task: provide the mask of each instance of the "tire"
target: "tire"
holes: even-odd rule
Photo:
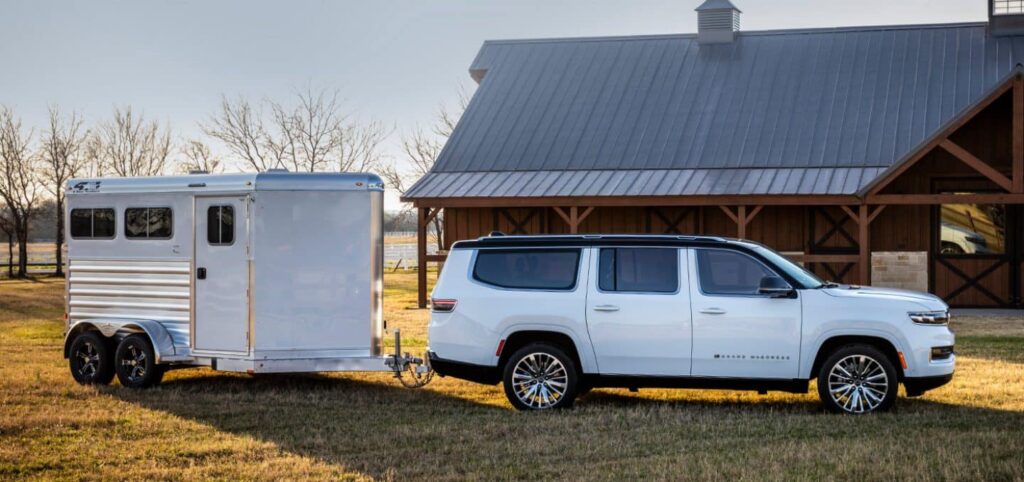
[[[162,379],[165,369],[157,364],[152,346],[147,336],[140,334],[134,334],[123,339],[118,346],[114,358],[115,369],[119,381],[122,386],[135,389],[148,388],[159,384]]]
[[[114,376],[114,367],[112,351],[108,340],[98,333],[93,331],[85,331],[76,336],[72,342],[69,353],[69,368],[75,381],[84,385],[105,385],[110,383]]]
[[[579,377],[575,363],[560,347],[545,343],[532,343],[518,350],[507,360],[503,370],[503,384],[507,398],[517,410],[551,410],[571,407],[577,395]]]
[[[885,411],[891,408],[897,398],[898,386],[897,371],[891,360],[877,348],[864,344],[852,344],[838,348],[823,362],[818,375],[818,394],[825,408],[834,413],[863,414]]]

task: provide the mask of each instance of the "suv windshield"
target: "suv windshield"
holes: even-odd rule
[[[825,282],[799,265],[795,263],[773,250],[765,246],[756,243],[744,242],[744,244],[751,248],[760,255],[764,257],[778,268],[794,279],[804,287],[809,289],[818,288],[824,286]]]

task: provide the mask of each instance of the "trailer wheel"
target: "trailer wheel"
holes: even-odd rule
[[[114,358],[116,373],[121,385],[130,388],[148,388],[159,384],[162,379],[165,369],[157,364],[152,346],[148,338],[141,334],[134,334],[123,339],[118,346]]]
[[[75,337],[71,345],[69,353],[69,365],[71,373],[76,382],[85,385],[93,384],[100,385],[110,384],[114,376],[113,359],[108,341],[95,331],[84,331]]]
[[[503,379],[506,396],[515,408],[522,410],[547,410],[571,407],[577,394],[578,384],[578,374],[573,360],[559,347],[545,343],[532,343],[518,350],[508,359],[504,368]]]

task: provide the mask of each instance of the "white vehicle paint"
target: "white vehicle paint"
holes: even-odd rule
[[[495,236],[454,244],[432,295],[434,306],[429,327],[430,360],[437,373],[490,384],[503,381],[510,400],[518,409],[555,408],[570,405],[577,394],[593,387],[612,386],[635,388],[651,386],[807,391],[810,380],[819,379],[819,392],[827,408],[858,414],[891,407],[900,381],[913,397],[950,381],[955,368],[954,335],[948,328],[948,306],[939,298],[925,293],[824,283],[768,248],[745,241],[689,236]],[[607,289],[612,279],[629,278],[640,285],[661,279],[651,290]],[[550,251],[577,251],[579,260],[570,273],[558,273],[568,262]],[[634,257],[632,261],[601,252],[614,250]],[[574,274],[575,283],[555,286]],[[747,288],[751,279],[758,280],[752,291]],[[666,261],[674,252],[676,262]]]
[[[84,179],[70,180],[66,188],[69,274],[67,285],[67,332],[65,349],[74,377],[84,383],[108,383],[116,372],[123,385],[142,387],[158,383],[165,368],[207,365],[217,370],[241,372],[382,371],[406,370],[418,360],[382,354],[383,182],[373,174],[349,174],[268,172],[259,174],[203,175],[148,178]]]

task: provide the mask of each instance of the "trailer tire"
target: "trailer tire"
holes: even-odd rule
[[[117,376],[122,386],[135,389],[148,388],[160,384],[166,368],[156,363],[153,347],[147,336],[142,334],[134,334],[124,338],[118,345],[114,358],[114,363]]]
[[[507,360],[503,370],[503,384],[507,398],[517,410],[551,410],[571,407],[577,395],[579,375],[573,359],[560,347],[547,343],[530,343],[519,349]]]
[[[110,383],[114,376],[114,362],[109,341],[96,331],[83,331],[73,339],[69,352],[69,368],[75,381],[84,385],[105,385]]]

